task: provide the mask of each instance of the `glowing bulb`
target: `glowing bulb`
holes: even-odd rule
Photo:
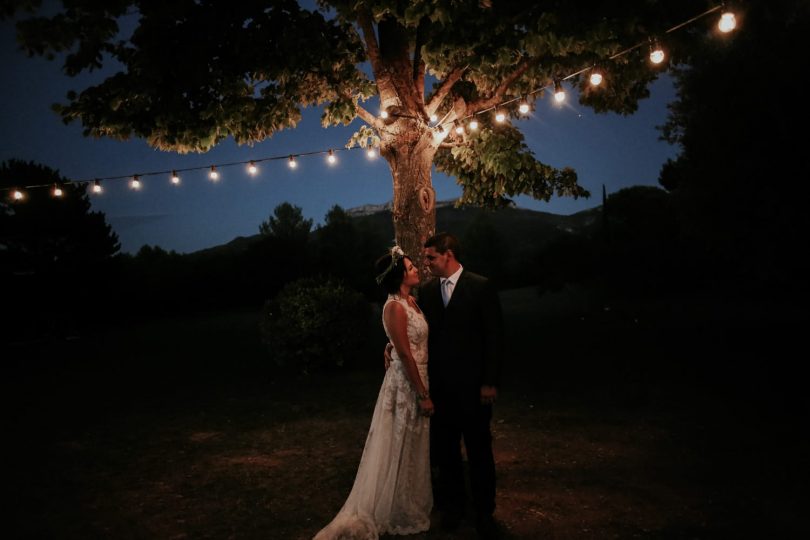
[[[521,114],[526,114],[529,112],[530,108],[528,103],[524,100],[519,106],[519,110]]]
[[[435,123],[438,121],[438,117],[436,114],[432,114],[430,117],[430,122]]]
[[[589,81],[592,86],[598,86],[602,83],[603,79],[602,73],[594,68],[591,73]]]
[[[656,41],[651,47],[650,56],[649,56],[652,63],[659,64],[663,62],[665,58],[665,54],[663,50],[659,44]]]
[[[289,157],[288,165],[291,169],[295,169],[297,167],[297,163],[293,155]]]
[[[173,185],[179,185],[180,183],[180,178],[176,171],[172,171],[171,175],[170,180]]]
[[[478,120],[472,120],[469,124],[469,128],[472,130],[477,130],[479,126],[479,123],[476,121]]]
[[[380,117],[383,119],[387,119],[388,117],[389,116],[387,111],[386,110],[382,110],[380,113]]]
[[[24,198],[24,194],[22,191],[18,190],[15,189],[12,193],[12,198],[16,201],[20,201]]]
[[[455,133],[459,135],[460,135],[464,134],[464,130],[463,126],[459,124],[455,128]]]
[[[140,190],[142,186],[141,182],[138,176],[136,175],[135,175],[130,182],[130,188],[134,190]]]
[[[63,196],[64,194],[63,190],[58,185],[54,185],[52,192],[53,196],[58,198]]]
[[[219,174],[215,166],[211,166],[211,168],[209,174],[209,178],[213,181],[218,181],[219,179]]]
[[[102,193],[103,189],[99,180],[95,180],[92,187],[92,192],[98,194]]]
[[[247,168],[248,173],[252,176],[255,176],[258,172],[258,167],[256,166],[254,161],[250,161]]]
[[[555,81],[555,91],[554,96],[555,100],[559,103],[563,102],[565,100],[566,96],[565,92],[560,81]]]
[[[370,147],[367,150],[366,154],[369,159],[373,159],[376,158],[377,154],[374,148]]]
[[[718,23],[718,28],[721,32],[726,33],[730,32],[736,28],[736,18],[734,12],[727,12],[723,12]]]
[[[497,122],[502,123],[505,121],[506,117],[504,113],[502,112],[498,112],[495,118]]]

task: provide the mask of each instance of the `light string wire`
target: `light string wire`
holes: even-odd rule
[[[298,152],[289,154],[222,163],[210,163],[206,165],[147,172],[127,175],[95,177],[91,179],[69,180],[57,184],[60,186],[86,184],[93,184],[98,185],[103,181],[132,180],[151,176],[174,175],[183,172],[218,169],[242,165],[248,165],[271,161],[284,160],[294,161],[296,158],[317,155],[333,156],[336,152],[356,150],[360,147],[343,148],[338,147],[325,150],[317,150],[305,152]],[[443,124],[450,112],[436,123],[435,127],[444,130],[445,126],[451,127],[455,124],[513,103],[554,87],[554,82],[534,90],[455,120],[451,123]],[[700,20],[726,7],[724,2],[663,31],[664,35],[672,33]],[[649,38],[608,57],[606,61],[611,61],[626,55],[650,42]],[[38,184],[10,187],[1,187],[0,191],[9,192],[25,189],[34,189],[55,186],[52,182],[45,184]],[[594,69],[595,65],[591,64],[580,70],[555,80],[566,81]]]

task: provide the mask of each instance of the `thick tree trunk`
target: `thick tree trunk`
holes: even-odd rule
[[[399,136],[383,142],[381,152],[390,165],[393,183],[393,220],[397,244],[409,255],[420,271],[420,276],[423,281],[430,277],[422,256],[423,246],[426,240],[435,233],[435,192],[432,186],[431,175],[432,162],[437,148],[431,130],[405,129],[400,132]]]

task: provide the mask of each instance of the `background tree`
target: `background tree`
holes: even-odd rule
[[[355,290],[362,292],[369,299],[375,298],[379,292],[375,282],[374,261],[386,251],[388,243],[378,230],[354,219],[340,205],[335,205],[327,213],[324,219],[324,224],[316,229],[313,234],[318,272],[338,278]]]
[[[804,138],[795,134],[802,126],[797,107],[804,99],[803,86],[789,82],[772,87],[773,95],[764,94],[760,85],[750,83],[764,74],[791,73],[804,63],[804,44],[810,28],[810,6],[807,2],[778,1],[751,1],[742,23],[744,30],[727,42],[709,41],[703,44],[705,53],[694,57],[690,67],[675,71],[679,98],[672,106],[664,132],[666,139],[681,146],[680,156],[665,165],[660,176],[660,183],[672,192],[686,236],[697,249],[702,274],[710,279],[726,281],[731,277],[789,285],[807,274],[806,258],[797,256],[799,239],[808,228],[806,204],[808,170]]]
[[[304,218],[301,208],[286,201],[275,207],[272,215],[259,225],[260,238],[250,245],[245,256],[247,264],[243,270],[246,274],[246,281],[258,284],[258,298],[270,298],[287,283],[301,277],[313,275],[316,271],[313,264],[313,255],[310,243],[312,220]]]
[[[274,209],[273,215],[269,216],[268,220],[262,222],[259,227],[260,234],[274,237],[279,240],[292,244],[299,243],[307,243],[312,227],[313,220],[303,218],[302,208],[291,204],[287,202],[283,202]]]
[[[4,310],[14,314],[15,333],[45,331],[57,324],[64,328],[76,325],[68,320],[63,320],[66,313],[76,314],[81,311],[89,313],[106,294],[105,288],[112,280],[113,258],[120,249],[118,238],[107,223],[103,213],[91,212],[85,184],[72,184],[55,170],[32,162],[10,160],[0,164],[0,187],[9,188],[30,185],[59,187],[62,191],[62,197],[55,197],[51,189],[28,189],[25,202],[16,203],[7,198],[0,200],[0,275],[5,283]]]
[[[183,152],[204,151],[230,135],[239,143],[254,143],[298,122],[303,106],[323,105],[322,125],[348,124],[358,117],[364,122],[349,144],[378,145],[392,171],[394,215],[397,242],[414,254],[435,227],[435,196],[431,181],[432,165],[456,178],[463,189],[462,202],[499,206],[509,197],[525,194],[547,201],[552,195],[580,197],[587,194],[571,169],[559,170],[537,161],[514,126],[495,123],[489,110],[505,102],[504,113],[515,118],[520,96],[531,102],[545,94],[535,91],[598,62],[606,69],[606,82],[599,91],[588,90],[584,74],[568,80],[580,88],[580,101],[598,111],[634,112],[638,100],[648,95],[647,85],[659,75],[646,63],[644,47],[612,59],[617,54],[706,9],[703,1],[547,2],[433,1],[318,1],[324,13],[304,9],[292,0],[175,2],[89,0],[79,3],[71,2],[52,17],[35,17],[19,22],[20,37],[29,54],[65,53],[63,69],[70,76],[108,64],[121,65],[120,71],[100,83],[68,96],[69,103],[58,108],[66,121],[80,119],[87,135],[126,139],[136,135],[159,149]],[[457,122],[464,124],[475,114],[481,128],[458,134],[450,129]],[[667,35],[672,53],[687,50],[674,41],[689,32]],[[375,95],[386,118],[362,105]]]

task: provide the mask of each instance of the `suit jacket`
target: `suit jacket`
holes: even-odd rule
[[[498,386],[500,377],[501,361],[503,346],[503,327],[501,306],[496,289],[487,278],[470,272],[465,269],[460,276],[447,307],[443,305],[439,278],[433,278],[419,289],[419,304],[428,322],[429,328],[428,348],[431,394],[437,404],[444,401],[471,406],[480,402],[480,386],[485,385]]]

